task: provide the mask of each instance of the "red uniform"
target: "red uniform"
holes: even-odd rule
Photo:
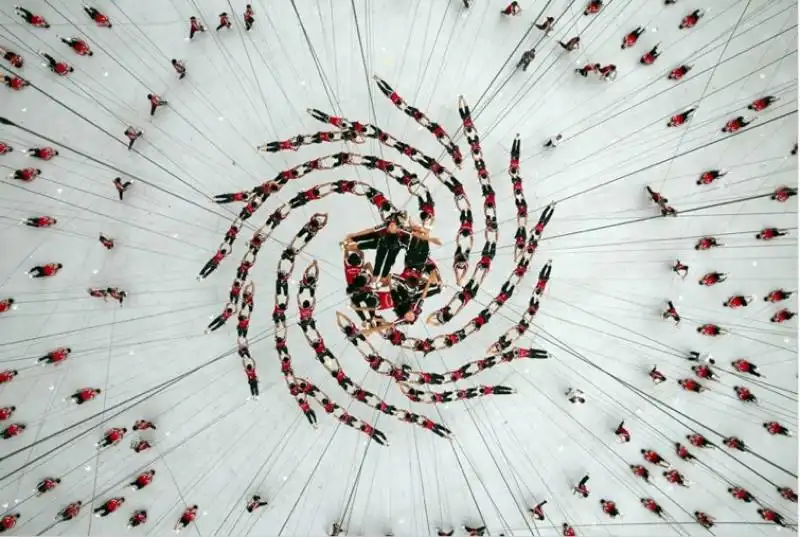
[[[105,433],[105,438],[108,442],[115,443],[121,440],[125,433],[119,428],[114,428]]]
[[[35,151],[34,156],[39,159],[44,160],[49,160],[56,156],[56,150],[51,147],[44,147],[40,148],[36,148]]]
[[[682,79],[689,71],[691,69],[687,66],[683,65],[673,69],[668,76],[669,79],[677,81]]]
[[[46,20],[43,16],[37,14],[33,14],[28,21],[32,26],[37,27],[42,27],[46,28],[50,26],[49,25]]]
[[[15,76],[7,79],[7,84],[11,89],[16,90],[20,90],[28,85],[28,84],[25,80]]]
[[[778,289],[770,292],[764,299],[766,302],[775,303],[788,299],[792,294],[792,292],[787,292],[782,289]]]
[[[70,504],[62,510],[61,515],[64,520],[70,520],[78,516],[81,506],[79,502],[75,502]]]
[[[746,297],[739,295],[736,296],[733,296],[728,299],[725,304],[727,308],[728,307],[732,309],[736,309],[747,306],[748,303]]]
[[[12,299],[5,299],[1,301],[0,302],[0,313],[4,313],[12,309],[13,303]]]
[[[68,63],[62,62],[56,62],[52,67],[53,72],[60,76],[66,76],[70,71],[70,67]]]
[[[769,96],[754,100],[748,108],[752,110],[758,112],[763,110],[770,106],[775,99]]]
[[[772,197],[773,200],[777,201],[782,203],[787,201],[792,196],[796,195],[796,191],[784,186],[785,187],[780,187],[776,189]]]
[[[0,372],[0,384],[2,384],[7,383],[12,381],[16,375],[16,372],[12,370],[8,370]]]
[[[698,327],[697,331],[704,335],[709,336],[715,336],[720,335],[722,331],[720,327],[714,324],[707,323]]]
[[[6,427],[3,432],[3,436],[6,438],[14,437],[17,436],[23,432],[25,428],[23,425],[14,423]]]
[[[4,421],[10,418],[13,414],[14,410],[12,407],[9,406],[0,408],[0,421]]]
[[[707,439],[703,435],[699,434],[693,434],[688,437],[688,439],[693,446],[703,448],[710,444]]]
[[[664,474],[667,481],[674,484],[683,484],[684,480],[683,476],[676,470],[672,470]]]
[[[52,217],[47,216],[43,216],[35,219],[36,227],[50,227],[56,223],[56,219]]]
[[[91,49],[86,42],[80,39],[72,39],[69,45],[76,53],[82,56],[92,55]]]
[[[41,271],[44,277],[49,277],[55,275],[60,269],[57,264],[51,263],[43,266]]]
[[[48,353],[48,358],[50,363],[58,363],[64,361],[69,356],[70,352],[67,348],[60,348],[55,350]]]
[[[768,433],[772,435],[777,435],[779,434],[784,435],[788,434],[788,429],[779,423],[780,422],[773,421],[764,424],[765,427]]]
[[[707,250],[716,246],[718,246],[716,239],[712,237],[704,237],[699,240],[695,248],[697,250]]]
[[[662,509],[658,503],[654,500],[650,498],[646,498],[641,501],[642,505],[648,510],[652,512],[660,515]]]
[[[105,15],[99,12],[95,12],[92,17],[97,26],[102,27],[106,27],[110,28],[112,25],[109,18]]]
[[[139,475],[134,482],[139,488],[143,488],[150,484],[153,480],[153,476],[150,472],[146,472]]]
[[[115,511],[120,507],[122,503],[119,498],[112,498],[105,502],[103,506],[107,512],[111,513]]]
[[[648,462],[653,464],[657,464],[662,463],[663,459],[657,452],[650,450],[645,450],[643,453],[643,458]]]
[[[770,320],[775,323],[782,323],[786,321],[791,320],[796,314],[785,308],[778,311],[774,314]]]
[[[703,390],[703,387],[698,383],[692,379],[682,379],[678,381],[682,388],[687,391],[697,392],[698,393]]]
[[[697,366],[693,368],[694,373],[700,378],[707,379],[713,379],[714,375],[713,371],[707,366],[703,365],[704,366]]]
[[[638,41],[640,34],[635,31],[626,35],[623,39],[623,43],[622,48],[628,48],[634,46]]]
[[[631,469],[635,476],[639,477],[645,480],[649,480],[649,472],[644,466],[638,465],[631,465]]]
[[[0,519],[0,528],[2,528],[2,531],[6,531],[12,529],[16,526],[17,520],[17,516],[13,515],[6,515]]]
[[[6,143],[2,142],[0,142],[0,155],[4,155],[9,153],[13,151],[12,147]]]
[[[25,168],[17,171],[17,175],[14,177],[25,182],[31,181],[39,175],[38,169],[32,168]]]
[[[97,394],[96,390],[89,388],[84,388],[75,393],[81,402],[85,402],[95,398]]]
[[[602,0],[592,0],[587,6],[584,12],[584,15],[595,14],[599,12],[603,6]]]

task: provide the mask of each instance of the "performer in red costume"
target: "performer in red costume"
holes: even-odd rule
[[[622,42],[621,49],[631,48],[637,43],[639,38],[645,31],[644,27],[639,26],[634,30],[629,33],[624,37]]]
[[[128,486],[132,487],[135,490],[141,490],[151,483],[153,482],[153,478],[157,475],[155,470],[149,470],[138,475]]]
[[[792,436],[789,430],[783,425],[776,421],[770,421],[762,424],[762,425],[767,431],[771,435],[775,435],[788,436],[786,437]]]
[[[37,484],[36,491],[37,496],[42,495],[56,488],[61,482],[61,478],[44,478]]]
[[[127,428],[123,427],[121,428],[118,427],[109,429],[104,435],[104,439],[99,442],[95,445],[100,449],[115,445],[119,443],[127,432]]]
[[[755,237],[759,240],[768,241],[778,237],[788,235],[788,231],[784,231],[774,227],[762,229]]]
[[[752,111],[759,112],[764,110],[770,106],[773,103],[779,99],[773,96],[766,96],[757,99],[752,102],[747,108]]]
[[[20,180],[25,182],[29,182],[41,175],[42,171],[41,169],[32,168],[16,169],[10,177],[16,180]]]
[[[69,38],[60,38],[61,42],[72,48],[75,53],[82,56],[93,56],[93,52],[85,41],[77,37],[73,37]]]
[[[640,502],[644,508],[660,517],[663,517],[663,509],[656,501],[651,498],[641,498]]]
[[[191,40],[197,32],[205,32],[206,28],[198,21],[196,17],[192,16],[190,18],[190,30],[189,39]]]
[[[128,528],[134,528],[146,523],[147,519],[147,511],[142,509],[133,512],[129,519],[128,524]]]
[[[704,15],[703,11],[699,9],[696,9],[684,17],[683,18],[679,26],[679,29],[690,29],[694,27]]]
[[[40,148],[31,148],[26,151],[28,155],[34,158],[47,161],[52,159],[54,157],[59,155],[58,151],[51,147],[42,147]]]
[[[697,327],[696,331],[701,334],[712,337],[727,334],[728,332],[727,330],[722,328],[715,324],[711,323],[707,323]]]
[[[682,474],[676,470],[672,470],[661,473],[669,483],[678,485],[684,487],[688,488],[689,486],[688,482]]]
[[[53,217],[47,216],[41,216],[37,217],[32,217],[25,220],[25,225],[30,227],[41,228],[45,228],[50,227],[56,224],[58,220]]]
[[[125,497],[114,497],[109,499],[105,502],[99,507],[94,509],[94,515],[97,517],[105,517],[117,511],[122,505],[125,501]]]
[[[29,24],[35,27],[40,28],[49,28],[50,26],[45,19],[45,18],[40,15],[35,14],[24,8],[15,5],[15,12]]]
[[[649,483],[650,474],[649,470],[645,467],[641,465],[629,465],[630,469],[635,476],[640,478]]]
[[[641,449],[640,451],[644,459],[649,463],[668,468],[670,467],[670,464],[665,460],[656,452],[652,450]]]
[[[82,505],[82,501],[77,501],[69,504],[63,509],[59,512],[55,519],[57,523],[58,522],[63,522],[71,520],[77,517],[80,511]]]
[[[649,65],[653,64],[660,55],[661,51],[659,50],[660,44],[656,44],[652,49],[641,56],[640,61],[641,65]]]
[[[11,530],[15,527],[17,522],[21,517],[20,513],[14,513],[3,516],[0,520],[0,533],[7,532],[5,531]]]
[[[88,6],[84,6],[84,10],[91,19],[95,22],[98,27],[112,28],[112,24],[107,16],[95,8]]]
[[[614,433],[618,438],[621,443],[625,443],[630,442],[631,438],[631,434],[624,426],[624,421],[622,421],[615,430]]]
[[[198,511],[198,505],[192,505],[184,510],[181,516],[176,524],[175,529],[176,533],[180,532],[183,529],[196,520]]]
[[[28,271],[31,278],[38,278],[51,277],[56,275],[64,266],[60,263],[49,263],[44,265],[35,266]]]
[[[46,53],[40,51],[39,53],[48,63],[48,68],[54,73],[60,76],[65,76],[70,73],[74,72],[74,68],[65,62],[60,62],[50,55]]]
[[[696,108],[692,108],[678,114],[672,116],[669,121],[667,125],[669,127],[676,127],[684,125],[691,117],[694,112],[695,112]]]
[[[98,388],[91,388],[87,387],[79,390],[73,394],[69,397],[72,401],[79,405],[81,405],[96,398],[96,396],[102,393],[102,389]]]

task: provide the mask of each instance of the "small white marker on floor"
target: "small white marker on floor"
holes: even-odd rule
[[[177,234],[173,234],[172,237],[177,239],[178,237],[179,239],[179,235],[176,233]]]
[[[55,387],[55,386],[52,385],[48,387],[49,392],[50,391],[53,391]]]
[[[755,266],[753,267],[757,266],[757,261],[753,261],[752,264],[752,266]]]
[[[132,351],[129,351],[129,355],[131,355],[131,356],[135,354],[134,350],[130,350]]]
[[[762,74],[759,75],[760,80],[761,79],[764,79],[766,75],[762,73]]]
[[[283,476],[283,481],[287,481],[288,480],[288,476]]]
[[[22,108],[21,110],[23,113],[27,111],[27,108]]]
[[[564,446],[562,445],[560,446],[559,446],[558,450],[559,452],[563,452],[564,450]]]
[[[20,503],[20,499],[15,499],[14,502],[16,504]]]
[[[208,515],[208,512],[207,511],[203,511],[202,514],[204,516]]]
[[[104,72],[103,76],[106,77],[110,76],[109,75],[109,73],[108,72]]]
[[[678,296],[678,300],[681,301],[683,300],[683,296]]]
[[[304,87],[305,87],[306,84],[305,81],[300,81],[299,84],[300,85]]]
[[[170,436],[171,434],[170,430],[169,432],[168,430],[165,434],[165,436]]]
[[[97,269],[95,269],[91,272],[96,275],[97,274],[99,273],[99,270]]]
[[[62,188],[58,188],[57,191],[58,194],[60,194],[64,191],[63,190]]]
[[[89,472],[90,470],[91,472],[91,466],[88,465],[84,467],[85,471]]]
[[[657,27],[653,27],[652,29],[651,27],[651,31],[654,33],[657,33],[658,32],[658,28]]]
[[[784,343],[788,343],[787,344],[790,342],[789,338],[784,338]]]
[[[224,121],[224,117],[223,116],[219,116],[218,119],[220,121]]]

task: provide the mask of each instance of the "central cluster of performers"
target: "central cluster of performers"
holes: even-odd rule
[[[414,324],[420,316],[422,304],[426,298],[440,293],[442,281],[438,267],[429,256],[431,244],[440,245],[442,241],[430,236],[427,229],[412,223],[405,212],[399,211],[390,215],[379,225],[348,235],[342,243],[344,254],[344,268],[348,294],[352,307],[364,324],[364,329],[369,332],[381,331],[401,324]],[[405,251],[402,270],[398,273],[393,271],[401,251]],[[369,250],[375,250],[374,262],[366,262],[364,253]],[[395,319],[387,319],[389,312],[394,314]]]

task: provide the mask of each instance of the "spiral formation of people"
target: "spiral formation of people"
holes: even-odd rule
[[[630,537],[645,535],[750,537],[797,532],[797,3],[790,0],[427,0],[143,1],[78,3],[20,0],[0,6],[2,215],[0,273],[0,534],[9,535],[385,536]]]

